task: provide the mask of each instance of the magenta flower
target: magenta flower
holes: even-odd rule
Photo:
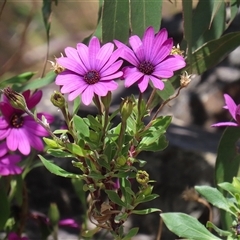
[[[61,57],[56,60],[58,64],[65,68],[65,70],[59,74],[56,79],[56,84],[61,86],[61,93],[69,93],[68,99],[71,101],[80,95],[81,95],[82,101],[85,105],[89,105],[93,98],[94,94],[101,96],[106,96],[108,92],[117,89],[118,85],[114,80],[122,76],[123,74],[119,69],[121,66],[123,61],[121,60],[116,61],[119,57],[121,52],[120,50],[114,51],[114,43],[107,43],[101,47],[98,38],[94,37],[90,40],[89,47],[81,43],[77,44],[77,49],[69,47],[65,48],[65,53],[67,57]]]
[[[21,159],[21,158],[19,155],[13,154],[12,155],[8,154],[8,149],[6,145],[6,142],[2,142],[0,145],[0,176],[16,175],[21,173],[22,171],[21,167],[20,167],[16,165]]]
[[[19,150],[22,154],[26,155],[30,154],[31,146],[40,152],[44,149],[44,145],[41,139],[44,136],[48,136],[48,132],[41,126],[37,123],[35,121],[31,116],[26,115],[23,111],[18,109],[14,109],[10,104],[7,98],[4,96],[3,102],[0,102],[0,108],[2,115],[0,118],[0,140],[6,139],[6,143],[9,150],[14,151]],[[42,91],[38,91],[31,95],[29,89],[21,94],[25,97],[26,103],[29,109],[33,109],[37,105],[41,99],[42,95]],[[53,116],[46,113],[38,113],[37,116],[41,119],[43,115],[47,119],[48,123],[53,122]]]
[[[228,109],[231,115],[236,122],[222,122],[211,125],[214,127],[229,126],[240,126],[240,105],[236,105],[232,98],[227,94],[224,94],[225,103],[226,105],[222,108]]]
[[[173,40],[168,38],[168,34],[166,30],[167,29],[163,29],[155,35],[153,27],[148,27],[145,32],[142,40],[136,35],[130,37],[129,41],[131,48],[128,47],[124,44],[116,40],[114,41],[118,48],[123,50],[121,57],[122,58],[129,62],[133,66],[128,66],[123,69],[124,74],[123,77],[125,80],[125,87],[129,87],[135,83],[137,83],[139,88],[141,92],[144,92],[147,88],[149,81],[150,80],[156,89],[163,90],[164,86],[162,79],[167,79],[173,76],[174,72],[175,71],[185,67],[186,63],[183,57],[179,55],[170,55],[173,45]]]
[[[19,237],[16,233],[12,232],[8,234],[8,240],[28,240],[28,238],[26,237]]]

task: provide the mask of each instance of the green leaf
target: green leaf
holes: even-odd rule
[[[238,172],[239,171],[240,163],[240,156],[238,152],[238,143],[240,136],[240,128],[230,127],[225,129],[219,143],[216,162],[215,169],[215,178],[216,184],[218,184],[224,182],[232,182],[234,176],[240,176]]]
[[[29,89],[32,90],[39,89],[44,87],[47,86],[53,82],[54,82],[55,78],[56,78],[56,74],[53,72],[49,72],[45,77],[36,79],[20,87],[16,88],[16,92],[17,91],[21,92]]]
[[[218,184],[218,186],[222,189],[226,191],[233,196],[234,196],[235,193],[240,193],[240,189],[236,187],[234,187],[231,183],[225,182],[223,183]]]
[[[115,39],[119,40],[125,43],[127,40],[129,36],[129,0],[104,0],[102,15],[102,40],[104,43],[109,42]]]
[[[117,204],[118,205],[122,207],[126,207],[126,203],[125,203],[121,200],[119,196],[115,191],[111,190],[105,190],[106,194],[107,192],[108,197],[112,202]]]
[[[8,200],[8,197],[6,192],[1,186],[0,191],[0,214],[1,212],[0,217],[0,231],[2,231],[5,225],[5,224],[8,219],[10,215],[10,204]]]
[[[81,231],[81,236],[87,238],[92,238],[95,234],[101,230],[101,228],[99,227],[97,227],[91,230],[89,230]]]
[[[233,214],[234,215],[230,208],[231,206],[220,191],[218,189],[208,186],[195,186],[195,190],[199,193],[209,202],[213,205],[218,208],[226,211]]]
[[[130,10],[131,8],[130,19],[131,33],[134,34],[138,35],[140,37],[142,36],[147,27],[151,26],[154,27],[155,31],[159,31],[160,27],[161,20],[162,4],[162,0],[130,0]]]
[[[223,236],[228,236],[232,234],[231,232],[227,231],[225,231],[219,228],[209,221],[208,221],[206,225],[207,228],[211,228],[215,230],[214,231],[218,233],[218,235],[222,237]]]
[[[164,117],[160,117],[153,121],[152,126],[147,130],[140,134],[143,136],[143,137],[141,141],[138,146],[138,150],[145,151],[160,151],[166,148],[168,143],[166,140],[164,135],[163,135],[166,131],[167,128],[171,122],[171,118],[170,116],[166,116]]]
[[[85,156],[90,152],[82,148],[78,145],[74,143],[65,143],[66,149],[72,153],[73,154],[77,156],[85,157]]]
[[[78,113],[78,111],[80,107],[81,101],[80,97],[78,97],[74,99],[73,104],[73,113],[72,114],[73,116]]]
[[[53,148],[59,148],[60,147],[58,143],[54,140],[49,138],[43,137],[43,140],[48,147]]]
[[[174,94],[175,90],[175,89],[170,81],[164,81],[164,89],[163,91],[157,90],[157,93],[162,99],[163,100],[165,101],[166,100]]]
[[[193,61],[192,65],[188,65],[184,70],[190,73],[199,74],[199,75],[206,71],[208,69],[212,67],[222,60],[222,58],[239,46],[240,32],[235,32],[227,34],[226,34],[218,39],[210,41],[206,43],[193,54]]]
[[[20,74],[11,78],[0,82],[0,88],[3,88],[10,85],[15,84],[16,86],[20,86],[32,78],[35,73],[33,72],[26,72],[21,74]],[[12,89],[16,90],[15,88]]]
[[[89,137],[90,133],[89,132],[89,127],[85,120],[82,118],[76,115],[73,118],[73,120],[74,126],[77,131],[80,135],[81,136]]]
[[[140,194],[142,195],[139,195],[135,201],[134,206],[137,206],[138,204],[151,201],[159,197],[159,195],[157,194],[151,194],[146,196],[145,194]]]
[[[60,158],[66,158],[70,157],[72,158],[76,157],[72,154],[61,149],[47,149],[47,153],[55,157]]]
[[[155,212],[161,212],[161,210],[156,208],[147,208],[149,209],[138,210],[134,210],[133,209],[132,214],[145,215]]]
[[[79,179],[84,178],[81,175],[70,173],[65,170],[61,168],[55,164],[45,159],[43,156],[39,155],[38,155],[41,160],[43,164],[47,169],[50,172],[58,176],[59,176],[67,178],[74,178]]]
[[[187,0],[189,1],[182,1],[183,13],[183,24],[184,36],[185,42],[184,40],[183,45],[185,45],[183,48],[185,51],[188,47],[187,55],[189,64],[191,65],[192,61],[192,40],[193,21],[189,20],[193,18],[192,15],[193,15],[192,10],[193,12],[192,0]]]
[[[221,240],[221,239],[215,236],[205,228],[205,226],[200,223],[197,219],[186,214],[180,213],[162,213],[161,216],[164,222],[169,230],[174,233],[178,236],[184,238],[198,240]]]
[[[126,236],[123,238],[121,239],[124,240],[131,240],[131,238],[135,236],[138,232],[139,228],[133,228],[131,229],[130,229]]]
[[[218,1],[214,0],[204,1],[201,0],[194,11],[193,18],[192,22],[194,22],[193,29],[193,50],[194,50],[200,47],[205,43],[211,40],[219,38],[221,36],[225,29],[225,5],[223,0]]]

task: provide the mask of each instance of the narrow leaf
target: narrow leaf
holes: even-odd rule
[[[131,238],[135,236],[138,232],[139,228],[132,228],[122,240],[131,240]]]
[[[133,210],[132,212],[133,214],[144,215],[149,214],[155,212],[161,212],[161,210],[156,208],[147,208],[149,209],[137,210]]]
[[[54,174],[58,176],[69,178],[74,178],[78,179],[82,178],[82,176],[77,174],[70,173],[65,170],[61,168],[55,164],[45,159],[43,156],[39,155],[38,155],[41,160],[43,164],[47,169],[49,171]]]
[[[130,7],[131,11],[130,15],[131,15],[130,19],[131,33],[140,37],[142,36],[147,27],[151,26],[154,27],[156,33],[160,28],[161,19],[162,5],[162,0],[130,0]]]
[[[102,15],[102,41],[105,43],[111,41],[115,39],[119,40],[123,42],[126,42],[129,36],[129,0],[120,0],[122,1],[114,0],[104,0]]]
[[[111,190],[105,190],[105,191],[107,194],[110,200],[115,203],[119,205],[119,206],[126,207],[126,204],[121,200],[119,196],[115,191]]]

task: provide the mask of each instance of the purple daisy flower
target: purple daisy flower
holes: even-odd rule
[[[222,108],[228,109],[229,112],[233,118],[236,122],[222,122],[211,125],[213,127],[230,126],[236,126],[234,127],[240,126],[240,105],[236,105],[236,104],[233,100],[228,94],[224,94],[225,103],[226,105]]]
[[[61,57],[56,60],[58,64],[65,68],[64,72],[59,73],[55,81],[57,85],[61,85],[61,93],[69,93],[68,98],[70,102],[80,95],[81,95],[82,101],[85,105],[89,105],[93,98],[94,94],[101,96],[106,96],[108,92],[117,89],[118,85],[114,80],[122,76],[124,74],[118,69],[121,67],[123,60],[116,60],[119,58],[121,51],[119,50],[114,51],[114,43],[107,43],[100,47],[100,43],[98,38],[94,37],[90,40],[89,47],[81,43],[77,44],[77,49],[69,47],[68,46],[65,50],[66,57]]]
[[[171,51],[173,46],[173,41],[170,37],[168,40],[168,32],[164,28],[155,35],[153,27],[148,27],[145,32],[142,40],[136,35],[130,37],[129,41],[131,48],[128,47],[124,44],[116,40],[114,41],[118,48],[123,50],[121,57],[122,58],[132,64],[132,66],[128,66],[123,69],[124,74],[123,77],[125,80],[125,87],[129,87],[135,83],[137,83],[139,88],[142,93],[147,89],[149,81],[150,80],[156,89],[163,90],[164,86],[162,79],[167,79],[173,76],[175,71],[185,67],[186,63],[183,57],[179,55],[171,55]]]
[[[14,151],[19,150],[22,154],[27,155],[29,154],[32,147],[39,151],[43,151],[44,147],[41,137],[48,136],[48,132],[40,125],[30,116],[26,115],[22,110],[18,109],[14,109],[10,104],[7,98],[4,96],[3,100],[0,104],[0,108],[2,115],[0,118],[0,140],[6,139],[6,143],[9,150]],[[38,104],[41,99],[42,95],[42,91],[38,91],[31,95],[29,89],[21,94],[24,96],[27,105],[29,109],[33,108]],[[37,117],[41,119],[43,115],[47,119],[48,123],[53,122],[53,116],[46,113],[38,113]]]
[[[4,142],[0,144],[0,175],[3,176],[14,175],[19,174],[22,172],[22,168],[16,165],[21,159],[22,158],[18,155],[15,154],[11,155],[6,153],[8,153],[8,149],[6,143],[7,142]]]

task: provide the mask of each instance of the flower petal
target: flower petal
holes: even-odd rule
[[[138,69],[134,67],[132,68],[125,68],[124,73],[125,83],[125,87],[129,87],[135,83],[136,82],[140,80],[141,80],[141,78],[145,75],[139,71],[138,70]]]
[[[39,90],[37,91],[30,96],[28,97],[30,98],[26,99],[26,102],[29,109],[31,109],[35,107],[40,101],[42,97],[42,92],[43,91]]]
[[[150,61],[151,57],[152,50],[153,46],[154,36],[155,38],[154,28],[152,27],[148,27],[145,32],[143,38],[143,46],[145,54],[145,59],[146,61]]]
[[[228,94],[224,94],[224,97],[227,109],[228,109],[232,117],[236,120],[236,112],[237,106],[233,100]]]
[[[83,65],[85,72],[86,72],[91,69],[91,67],[89,61],[89,51],[88,47],[84,44],[82,43],[78,43],[77,45],[77,49],[79,56],[81,60],[84,65]]]
[[[89,105],[92,101],[94,94],[94,88],[90,85],[83,91],[82,95],[81,100],[82,98],[82,102],[86,105]]]
[[[97,70],[96,67],[96,58],[98,51],[99,53],[100,47],[100,43],[98,38],[96,37],[92,37],[89,43],[89,47],[88,51],[89,57],[90,68],[93,70]]]
[[[80,58],[78,54],[78,51],[74,48],[70,47],[66,47],[68,48],[65,48],[65,53],[67,57],[79,63],[80,64],[82,64],[82,60],[81,62]]]
[[[57,63],[67,69],[78,74],[83,75],[85,74],[86,70],[83,66],[85,66],[80,64],[74,60],[70,58],[64,57],[62,57],[57,59]],[[63,72],[64,74],[64,71]]]
[[[147,89],[149,81],[149,77],[151,76],[148,75],[144,75],[143,78],[142,77],[140,81],[138,81],[138,86],[142,94],[146,89]]]
[[[110,67],[104,71],[100,71],[101,80],[103,80],[103,77],[108,76],[117,72],[121,66],[123,62],[121,59],[120,61],[118,61],[112,64],[111,67]],[[120,71],[117,73],[121,73]]]
[[[156,88],[160,90],[163,90],[164,88],[164,82],[163,81],[159,79],[154,77],[155,76],[150,76],[150,79],[154,86]]]
[[[145,53],[146,49],[144,49],[143,44],[141,40],[138,36],[135,35],[129,38],[129,42],[136,56],[140,62],[144,60],[145,60]]]
[[[234,126],[235,127],[240,126],[236,123],[232,122],[221,122],[219,123],[213,124],[210,126],[215,127],[223,127],[224,126],[225,127],[230,126]]]

